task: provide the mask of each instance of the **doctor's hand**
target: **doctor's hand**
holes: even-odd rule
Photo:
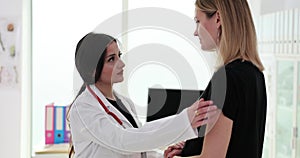
[[[168,147],[164,152],[164,158],[172,158],[177,155],[180,155],[185,144],[185,141],[181,141],[183,142],[180,142],[174,145]]]
[[[192,128],[196,128],[200,126],[204,125],[215,119],[211,119],[216,115],[217,115],[217,106],[215,105],[213,105],[213,101],[209,100],[210,101],[204,101],[204,100],[202,97],[201,99],[192,104],[187,110],[188,112],[189,119],[191,123]]]

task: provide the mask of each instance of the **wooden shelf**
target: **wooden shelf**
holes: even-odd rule
[[[69,146],[69,144],[67,143],[64,143],[60,144],[56,144],[46,145],[40,149],[35,150],[35,154],[68,154]]]

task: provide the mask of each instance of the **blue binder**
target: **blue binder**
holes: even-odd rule
[[[64,143],[64,136],[65,120],[64,122],[65,118],[65,110],[64,106],[55,106],[54,115],[55,120],[54,121],[54,144]]]

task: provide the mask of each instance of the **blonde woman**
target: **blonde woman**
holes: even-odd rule
[[[199,139],[197,143],[188,141],[185,143],[179,143],[168,148],[165,152],[165,157],[172,157],[175,155],[188,156],[195,155],[194,158],[261,158],[263,147],[266,117],[266,112],[267,102],[264,76],[262,72],[264,68],[259,57],[257,50],[257,45],[256,34],[250,10],[248,5],[247,0],[196,0],[195,16],[195,20],[197,27],[194,35],[198,37],[203,50],[216,50],[223,63],[213,76],[202,97],[213,101],[219,108],[220,115],[216,121],[207,125],[204,141],[199,143]],[[188,154],[198,151],[198,154]]]

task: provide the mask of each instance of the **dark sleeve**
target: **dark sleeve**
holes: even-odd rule
[[[201,154],[204,140],[204,134],[206,130],[206,125],[199,127],[198,128],[198,137],[193,139],[188,140],[186,141],[181,153],[179,156],[183,156],[183,157],[199,155]],[[200,98],[203,98],[205,100],[210,100],[211,86],[211,82],[209,82],[208,86],[206,88],[202,94],[201,94]]]
[[[238,82],[238,76],[230,69],[222,69],[224,70],[219,70],[215,75],[212,80],[212,87],[211,98],[218,107],[218,108],[222,109],[223,115],[234,121],[236,117],[237,110],[239,103],[238,104],[239,100],[238,94],[243,92],[240,90],[238,90],[237,83],[242,84]]]
[[[232,120],[234,120],[236,114],[238,102],[237,97],[237,91],[235,87],[235,84],[234,77],[233,73],[229,71],[225,71],[225,69],[221,69],[214,73],[214,74],[211,80],[205,90],[201,96],[201,98],[203,98],[206,100],[211,100],[213,101],[215,105],[217,105],[219,109],[222,109],[223,114],[227,117]],[[192,156],[201,154],[202,149],[203,145],[204,137],[199,136],[198,138],[187,140],[180,156]],[[202,126],[202,129],[204,129],[204,132],[206,126]],[[198,129],[200,136],[202,131]]]
[[[239,77],[233,72],[229,70],[227,72],[227,83],[226,96],[224,104],[222,111],[225,116],[234,121],[235,120],[238,109],[239,103],[240,105],[239,99],[238,95],[243,92],[242,91],[241,86],[239,90],[238,87],[238,82],[240,86],[243,83],[239,83],[238,79]]]
[[[209,83],[202,94],[201,94],[200,98],[203,98],[205,100],[210,100],[211,90],[211,80]]]
[[[201,154],[203,145],[204,137],[200,137],[192,139],[186,141],[185,144],[185,145],[180,155],[178,156],[185,156],[183,157],[192,156],[199,155]]]

